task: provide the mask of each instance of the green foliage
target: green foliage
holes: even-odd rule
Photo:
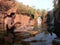
[[[34,19],[37,19],[37,16],[35,14]]]
[[[16,4],[18,4],[18,8],[20,13],[22,12],[30,14],[35,14],[35,12],[39,12],[40,14],[40,10],[39,9],[35,9],[33,6],[31,7],[27,5],[25,5],[21,2],[22,3],[18,2]],[[7,11],[17,5],[15,5],[15,1],[17,0],[3,0],[0,2],[1,6],[0,4],[0,10],[5,11]],[[12,4],[10,4],[11,2]],[[10,3],[9,4],[9,2],[10,2]],[[14,3],[12,3],[12,2],[13,2]],[[2,7],[2,8],[1,9],[1,7]]]
[[[45,17],[45,11],[47,11],[43,9],[41,10],[42,16],[43,17]]]
[[[27,5],[27,6],[22,3],[17,4],[19,5],[19,8],[20,12],[24,12],[30,14],[34,14],[35,12],[36,11],[37,13],[36,9],[33,7],[31,7]]]

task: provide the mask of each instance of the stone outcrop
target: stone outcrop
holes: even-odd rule
[[[13,12],[16,13],[18,8],[17,2],[16,2],[13,0],[0,0],[0,28],[1,26],[0,30],[1,28],[3,31],[4,27],[4,17],[6,16],[5,12],[6,13],[9,15],[11,15],[9,14]]]

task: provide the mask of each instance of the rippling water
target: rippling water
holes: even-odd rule
[[[43,32],[36,35],[35,36],[31,36],[29,37],[29,34],[24,33],[21,35],[21,34],[19,34],[20,35],[20,37],[16,37],[15,44],[14,45],[52,45],[52,42],[54,40],[54,38],[56,38],[57,36],[53,32],[51,36],[49,33],[48,34],[45,34],[45,32]],[[5,39],[9,41],[11,41],[11,39],[8,38],[12,37],[11,35],[10,36],[7,36],[7,37],[5,36]],[[16,42],[18,42],[17,44]],[[22,35],[24,35],[22,36]],[[9,43],[7,42],[7,43]],[[23,36],[24,36],[24,37]],[[1,40],[0,40],[1,41]],[[3,43],[2,44],[3,44]]]
[[[52,35],[48,34],[50,33],[46,34],[43,32],[41,33],[36,35],[36,36],[25,39],[22,40],[20,45],[48,45],[52,45],[52,40],[53,42],[54,38],[56,38],[56,35],[53,33]],[[19,45],[20,44],[13,44],[15,45]]]

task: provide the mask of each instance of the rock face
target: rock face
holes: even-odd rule
[[[1,0],[0,3],[0,7],[2,10],[0,11],[7,11],[14,6],[15,6],[15,1],[11,0]]]
[[[17,7],[18,7],[16,2],[13,0],[0,0],[0,20],[1,28],[4,29],[4,21],[5,13],[9,14],[8,15],[13,12],[16,13],[17,9]]]
[[[60,39],[60,0],[56,0],[55,4],[56,4],[55,7],[54,16],[55,14],[55,29],[54,34],[55,32]],[[57,5],[56,3],[57,2]]]
[[[17,2],[13,0],[1,0],[0,3],[0,12],[4,14],[5,15],[4,13],[7,13],[8,15],[12,12],[16,13],[18,8]]]
[[[0,19],[3,21],[2,25],[3,23],[2,27],[4,24],[4,20],[5,14],[6,12],[9,16],[10,14],[10,13],[14,12],[16,16],[15,20],[13,21],[17,22],[21,22],[22,25],[29,25],[29,21],[30,17],[26,15],[28,14],[21,14],[17,13],[20,11],[18,11],[19,9],[18,5],[19,6],[17,2],[13,0],[0,0],[0,10],[2,18]],[[34,25],[35,21],[34,23],[34,19],[32,22],[32,25]],[[3,26],[3,28],[4,28],[4,27]]]
[[[60,39],[54,39],[53,41],[53,45],[60,45]]]

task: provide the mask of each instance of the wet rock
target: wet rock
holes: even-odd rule
[[[53,45],[60,45],[60,38],[58,38],[56,39],[53,40]]]

